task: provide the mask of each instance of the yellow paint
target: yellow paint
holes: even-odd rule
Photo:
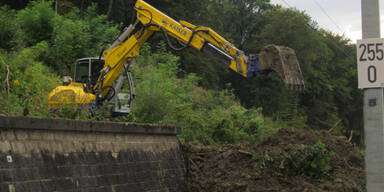
[[[80,83],[75,83],[73,82],[67,86],[60,86],[56,87],[53,91],[51,91],[48,97],[49,99],[49,105],[54,108],[58,108],[62,105],[81,104],[88,104],[96,99],[96,96],[90,93],[86,93],[83,89],[83,85]]]

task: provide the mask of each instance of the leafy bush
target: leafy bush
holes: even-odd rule
[[[21,43],[21,31],[17,23],[14,18],[16,14],[14,10],[9,10],[8,7],[4,6],[0,8],[0,49],[3,49],[8,51],[15,50],[20,47]]]
[[[9,82],[2,85],[1,89],[0,111],[7,114],[18,115],[27,114],[37,116],[49,116],[47,96],[50,91],[59,84],[59,78],[50,71],[49,69],[36,59],[46,50],[47,44],[46,42],[42,42],[32,47],[26,48],[15,54],[10,54],[0,53],[0,82]]]
[[[274,132],[270,128],[264,125],[264,121],[261,113],[261,109],[252,109],[248,110],[242,107],[235,98],[232,92],[227,90],[219,91],[205,90],[197,86],[199,79],[195,74],[186,74],[184,79],[177,79],[178,74],[182,73],[178,68],[178,58],[165,50],[165,43],[160,43],[156,52],[152,53],[148,44],[144,44],[140,55],[136,60],[133,69],[136,81],[136,93],[137,97],[134,102],[130,119],[136,122],[159,123],[173,124],[181,126],[183,130],[180,136],[181,141],[185,142],[194,141],[199,141],[206,144],[211,144],[218,145],[224,143],[237,143],[243,141],[255,142],[264,136]]]
[[[86,32],[89,33],[90,38],[89,43],[87,47],[90,51],[87,55],[97,55],[101,52],[103,48],[109,48],[106,46],[113,43],[117,38],[120,33],[119,26],[112,22],[107,21],[107,15],[99,15],[97,12],[97,4],[93,3],[92,5],[87,8],[82,19],[86,27]]]
[[[49,48],[46,55],[44,57],[44,61],[56,71],[62,74],[68,75],[73,66],[72,64],[74,60],[83,57],[89,57],[98,56],[102,49],[107,47],[106,45],[113,42],[117,37],[119,33],[117,26],[112,23],[106,22],[106,16],[102,15],[97,15],[96,4],[91,5],[93,6],[88,7],[82,19],[80,16],[80,11],[75,7],[71,12],[64,16],[57,16],[54,20],[53,33]]]
[[[85,27],[81,20],[74,20],[66,19],[62,17],[56,17],[54,24],[53,38],[50,43],[50,45],[44,58],[45,63],[61,74],[68,74],[71,70],[72,64],[75,59],[80,56],[85,56],[89,50],[87,46],[89,43],[90,38],[88,33],[85,31]]]
[[[305,146],[300,150],[294,153],[285,159],[284,163],[284,167],[286,168],[288,173],[294,175],[300,175],[304,174],[313,178],[318,179],[324,179],[328,177],[331,170],[329,163],[330,159],[334,154],[334,152],[329,151],[324,144],[320,141],[312,146]]]
[[[75,7],[65,15],[57,15],[52,8],[52,1],[32,1],[25,9],[21,10],[17,13],[17,22],[20,26],[25,37],[24,41],[26,41],[28,46],[32,46],[42,41],[48,42],[48,46],[45,54],[40,58],[47,65],[59,73],[67,76],[71,71],[73,61],[81,57],[89,57],[98,56],[102,49],[107,47],[107,43],[112,43],[117,37],[119,33],[118,26],[112,23],[108,22],[106,16],[97,14],[97,4],[90,5],[82,16],[79,9]]]
[[[29,46],[37,43],[41,41],[46,40],[47,41],[51,39],[54,28],[54,18],[57,16],[51,7],[53,1],[31,1],[25,9],[19,11],[17,15],[18,21],[24,32],[25,40]]]

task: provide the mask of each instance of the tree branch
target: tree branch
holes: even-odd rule
[[[10,69],[9,71],[9,67],[10,66],[6,65],[7,71],[6,79],[7,87],[7,96],[9,97],[10,92],[9,77]]]
[[[109,3],[107,14],[107,17],[109,20],[110,16],[112,10],[113,4],[113,0],[110,0]]]
[[[342,120],[340,118],[340,120],[336,122],[332,128],[327,131],[327,133],[331,133],[333,129],[337,127]]]
[[[5,80],[7,85],[7,96],[9,97],[10,92],[9,77],[10,69],[9,71],[9,66],[7,65],[2,57],[0,57],[0,58],[2,62],[6,67],[7,71],[6,78]]]
[[[353,130],[351,130],[350,135],[348,141],[349,142],[351,142],[353,137]]]

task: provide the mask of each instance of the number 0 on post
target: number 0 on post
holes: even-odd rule
[[[365,88],[384,87],[384,39],[376,38],[378,39],[366,39],[357,41],[357,51],[358,83],[358,87],[362,89]]]

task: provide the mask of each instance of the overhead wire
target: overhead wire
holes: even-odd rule
[[[293,8],[292,7],[287,1],[283,0],[282,0],[289,8]]]
[[[336,42],[331,41],[337,49],[339,49],[346,57],[350,57],[351,55],[349,53],[345,52],[345,50],[343,49],[335,43]],[[294,9],[294,7],[289,4],[286,0],[280,0],[282,1],[289,7],[287,8]],[[305,23],[306,26],[315,31],[317,31],[317,29],[316,29],[312,26],[307,23]],[[329,19],[330,18],[328,14],[325,15],[328,15]],[[321,9],[323,10],[322,7]],[[337,25],[336,22],[335,24]],[[323,37],[325,38],[324,35]],[[325,13],[325,10],[324,11]]]
[[[340,31],[340,32],[345,33],[341,28],[335,21],[325,10],[318,2],[317,0],[313,0],[314,2],[320,9],[329,19]]]

